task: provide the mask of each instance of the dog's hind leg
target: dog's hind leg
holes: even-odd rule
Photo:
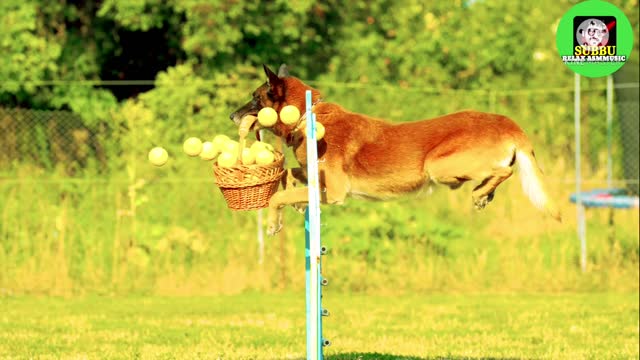
[[[473,189],[472,196],[475,207],[479,210],[484,208],[493,198],[495,189],[504,181],[512,175],[513,171],[512,167],[503,167],[499,168],[493,169],[491,175],[482,180],[480,184]]]
[[[439,177],[434,180],[439,184],[447,185],[450,189],[455,190],[461,187],[466,181],[470,180],[470,178],[468,177],[462,176],[451,176],[447,177]]]

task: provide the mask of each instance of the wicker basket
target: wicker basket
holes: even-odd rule
[[[277,190],[284,171],[284,157],[280,152],[275,152],[275,158],[274,162],[268,165],[236,165],[232,167],[219,167],[215,162],[213,166],[216,182],[220,189],[230,209],[235,210],[250,210],[264,208],[268,206],[270,198]]]

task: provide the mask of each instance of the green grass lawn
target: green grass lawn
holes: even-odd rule
[[[324,322],[324,334],[333,344],[325,350],[326,359],[544,359],[638,359],[639,325],[638,294],[478,295],[369,296],[336,294],[325,291],[325,305],[332,313]],[[45,297],[0,297],[0,358],[57,358],[230,359],[303,359],[305,352],[304,294],[254,294],[220,297],[87,297],[70,299]]]

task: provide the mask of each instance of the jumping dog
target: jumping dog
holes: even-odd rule
[[[255,90],[250,101],[229,116],[238,126],[246,115],[256,115],[263,107],[273,107],[278,113],[285,105],[293,105],[304,112],[306,90],[312,90],[313,108],[318,121],[325,127],[325,135],[317,144],[319,162],[321,201],[326,204],[342,204],[348,196],[372,199],[385,200],[416,191],[431,182],[443,184],[455,190],[468,181],[480,182],[472,191],[473,203],[477,209],[483,209],[494,197],[495,189],[513,174],[514,167],[518,167],[523,190],[535,207],[560,221],[560,213],[546,192],[541,171],[537,164],[531,142],[523,131],[513,120],[501,115],[472,111],[462,111],[426,120],[393,124],[387,121],[348,111],[338,104],[323,101],[320,93],[297,78],[289,75],[286,65],[282,65],[277,75],[265,65],[266,82]],[[285,188],[275,193],[269,203],[267,232],[272,236],[282,228],[282,208],[286,205],[305,205],[308,201],[307,187],[291,186],[293,182],[306,185],[306,140],[299,123],[288,125],[278,121],[270,130],[292,148],[300,167],[289,170],[284,180]],[[261,128],[256,121],[250,130],[255,132]]]

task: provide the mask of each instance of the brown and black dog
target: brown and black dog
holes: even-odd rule
[[[253,92],[252,100],[229,116],[238,126],[245,115],[255,115],[264,107],[272,107],[278,112],[286,105],[294,105],[303,112],[305,108],[305,90],[311,90],[317,121],[325,126],[325,136],[318,143],[321,201],[327,204],[342,204],[348,196],[384,200],[415,191],[432,181],[456,189],[469,180],[479,182],[471,194],[476,208],[482,209],[492,200],[497,186],[512,175],[514,166],[518,166],[524,191],[535,207],[560,220],[559,212],[545,191],[541,172],[536,162],[532,146],[522,129],[514,122],[505,116],[474,111],[463,111],[427,120],[394,124],[361,114],[350,112],[336,104],[322,101],[320,93],[297,78],[290,76],[284,64],[277,75],[264,65],[268,81]],[[300,168],[288,170],[289,185],[293,179],[306,184],[306,139],[297,125],[286,125],[279,120],[270,130],[293,149]],[[306,187],[285,186],[284,190],[279,191],[270,199],[267,232],[272,235],[281,229],[281,212],[284,205],[302,205],[308,202],[308,191]],[[257,121],[251,130],[258,130],[260,126]]]

